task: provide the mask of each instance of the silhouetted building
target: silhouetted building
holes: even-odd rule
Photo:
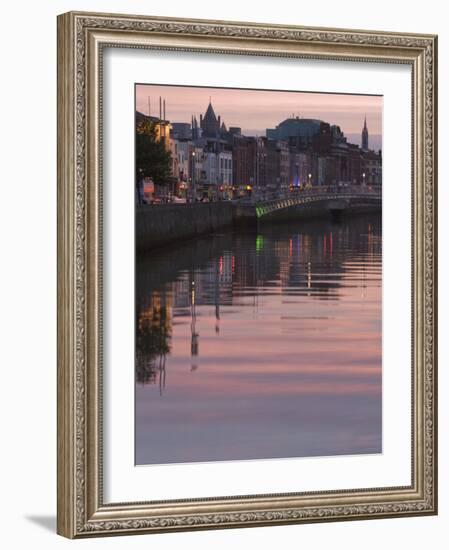
[[[214,137],[220,134],[222,128],[221,119],[220,115],[217,117],[213,108],[211,101],[210,100],[208,107],[204,116],[200,114],[200,126],[202,130],[202,135],[206,137]],[[224,131],[226,131],[226,127],[224,125]]]
[[[367,150],[369,151],[362,151],[361,166],[362,178],[362,183],[365,183],[367,185],[382,185],[382,158],[381,151],[377,152]]]
[[[347,164],[347,180],[349,184],[354,185],[358,185],[362,183],[361,179],[362,167],[362,152],[358,145],[348,143],[347,156],[348,159]]]
[[[191,123],[191,130],[192,140],[196,140],[200,138],[201,138],[202,132],[202,131],[198,123],[196,116],[192,116]]]
[[[253,138],[255,141],[255,171],[254,176],[250,183],[260,191],[266,190],[271,191],[288,188],[290,172],[290,153],[287,143],[282,141],[271,141],[264,137],[260,138]]]
[[[179,122],[173,122],[172,125],[172,134],[175,139],[192,139],[192,129],[191,124],[187,123]]]
[[[269,140],[276,141],[286,141],[291,146],[299,148],[305,148],[312,146],[313,138],[320,135],[323,123],[321,120],[295,117],[296,118],[289,118],[283,121],[273,129],[266,129],[266,136]]]
[[[369,136],[366,119],[366,117],[365,115],[364,126],[362,130],[362,149],[364,150],[368,150],[369,148]]]
[[[233,145],[233,182],[235,187],[245,187],[249,185],[254,185],[256,173],[256,140],[254,137],[234,136]]]
[[[310,151],[304,151],[300,152],[292,148],[290,150],[290,157],[289,159],[290,163],[289,184],[293,187],[298,187],[306,185],[309,179],[308,175],[311,171],[312,159],[312,155]]]

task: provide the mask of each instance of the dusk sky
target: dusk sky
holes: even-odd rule
[[[370,137],[370,146],[376,149],[381,147],[382,123],[382,96],[353,95],[322,93],[249,90],[218,88],[148,85],[138,84],[136,88],[136,109],[148,115],[148,96],[151,101],[151,115],[159,116],[159,96],[166,100],[166,118],[171,122],[190,122],[192,114],[197,116],[199,123],[199,115],[204,114],[211,99],[216,115],[220,115],[227,127],[234,126],[240,127],[245,135],[265,135],[266,128],[273,128],[283,120],[293,115],[305,118],[316,118],[340,126],[350,142],[359,143],[365,115]]]

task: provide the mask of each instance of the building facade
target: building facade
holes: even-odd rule
[[[233,141],[233,184],[236,190],[245,188],[254,185],[256,177],[256,160],[257,144],[255,138],[236,135]]]
[[[371,186],[378,186],[382,185],[382,156],[380,151],[377,153],[373,151],[364,151],[363,156],[361,161],[362,183]]]
[[[219,152],[207,151],[203,152],[203,169],[205,173],[206,183],[212,185],[218,186],[223,185],[232,185],[232,176],[233,156],[231,151],[224,150]]]

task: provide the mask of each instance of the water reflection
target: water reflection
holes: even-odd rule
[[[136,354],[136,358],[137,380],[143,383],[154,383],[158,380],[160,395],[165,384],[165,375],[166,355],[170,353],[172,328],[171,323],[171,308],[167,303],[167,293],[155,291],[151,293],[150,303],[145,309],[140,311],[137,321]]]
[[[137,464],[381,452],[381,219],[371,216],[335,224],[323,222],[265,227],[261,232],[225,233],[183,243],[136,258],[136,460]]]

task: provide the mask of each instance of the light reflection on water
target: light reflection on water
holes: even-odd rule
[[[136,267],[136,464],[144,464],[370,453],[381,453],[381,218],[371,215],[334,224],[323,222],[270,226],[255,232],[228,232],[182,243],[159,251],[138,255]]]

